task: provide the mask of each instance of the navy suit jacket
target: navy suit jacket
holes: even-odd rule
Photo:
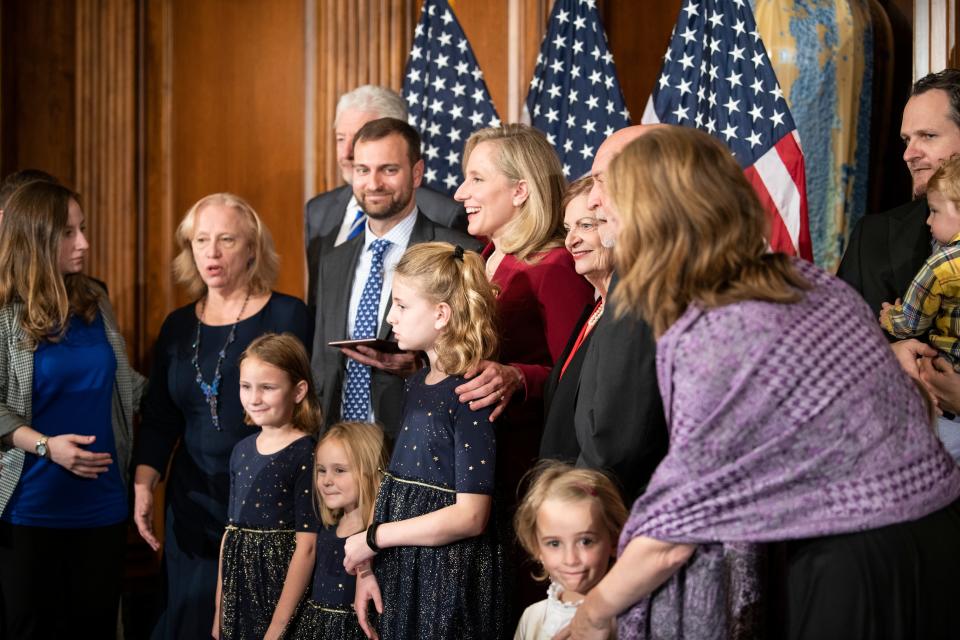
[[[317,307],[311,366],[322,406],[325,425],[330,425],[340,420],[342,388],[347,359],[338,349],[327,346],[330,341],[347,339],[349,304],[356,271],[365,240],[362,234],[340,245],[325,251],[321,259],[316,279],[316,293]],[[391,443],[400,429],[404,380],[397,376],[372,367],[371,374],[371,401],[377,421],[381,424]],[[407,246],[434,241],[442,241],[460,245],[469,250],[478,250],[481,244],[464,233],[441,226],[419,213]],[[385,320],[391,305],[388,301],[377,335],[381,339],[393,339],[392,328]]]
[[[307,260],[307,303],[312,311],[315,306],[316,279],[321,256],[333,247],[348,205],[353,193],[350,185],[344,185],[335,189],[318,195],[308,201],[305,210],[305,245]],[[467,222],[465,210],[461,204],[444,195],[425,187],[416,189],[415,198],[420,211],[434,222],[446,227],[466,232]]]

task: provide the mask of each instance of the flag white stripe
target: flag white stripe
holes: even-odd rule
[[[653,94],[648,99],[641,120],[641,124],[657,124],[661,122],[655,110],[654,105]]]
[[[801,196],[791,175],[779,155],[775,145],[754,163],[754,168],[763,182],[770,196],[774,203],[795,248],[799,251],[799,238],[801,222],[800,208],[801,202]]]

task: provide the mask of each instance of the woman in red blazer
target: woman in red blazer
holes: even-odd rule
[[[576,272],[571,254],[564,248],[561,203],[566,184],[558,157],[541,132],[525,125],[513,124],[476,131],[467,141],[464,152],[464,181],[453,197],[466,206],[469,234],[490,240],[483,252],[489,279],[499,287],[497,306],[501,341],[499,362],[484,361],[468,382],[457,389],[461,400],[476,408],[496,405],[490,417],[497,420],[497,470],[499,493],[512,505],[520,478],[536,459],[543,426],[543,391],[552,367],[563,351],[585,306],[594,300],[594,288]]]

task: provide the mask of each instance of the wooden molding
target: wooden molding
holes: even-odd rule
[[[340,95],[364,84],[379,84],[400,92],[408,52],[411,46],[418,8],[416,0],[305,0],[313,3],[316,19],[314,35],[316,62],[314,103],[306,106],[314,114],[312,140],[306,140],[316,148],[313,182],[318,193],[341,185],[339,170],[335,161],[333,127],[336,103]]]
[[[77,0],[76,6],[76,69],[75,188],[81,195],[89,221],[89,232],[92,249],[89,272],[107,282],[119,324],[128,343],[135,344],[137,309],[137,244],[138,226],[136,171],[136,0]]]
[[[956,48],[956,38],[958,27],[957,0],[915,0],[914,5],[914,43],[913,76],[914,81],[932,72],[936,72],[948,67],[957,67],[960,62]]]
[[[176,292],[170,271],[171,260],[174,254],[173,229],[177,226],[173,208],[172,131],[173,37],[172,17],[172,0],[142,0],[145,6],[141,23],[143,56],[140,60],[143,96],[139,115],[142,129],[140,159],[143,175],[142,220],[138,266],[139,280],[146,294],[140,297],[140,338],[136,350],[145,358],[166,316],[176,305]]]

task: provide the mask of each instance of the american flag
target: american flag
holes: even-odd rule
[[[745,0],[684,0],[657,83],[643,114],[642,123],[662,122],[700,128],[721,140],[731,149],[767,210],[771,225],[771,246],[773,250],[813,260],[809,229],[803,153],[794,122],[757,29],[749,3]]]
[[[410,124],[421,132],[425,165],[424,183],[437,191],[452,194],[461,182],[461,156],[466,139],[477,129],[501,124],[470,45],[447,0],[424,0],[407,64],[402,92],[409,106]]]
[[[608,49],[605,34],[593,0],[556,0],[541,47],[526,101],[532,125],[544,132],[549,142],[555,147],[562,162],[565,175],[569,178],[577,178],[590,170],[595,152],[600,143],[613,132],[630,124],[629,115],[617,78],[613,58]]]

